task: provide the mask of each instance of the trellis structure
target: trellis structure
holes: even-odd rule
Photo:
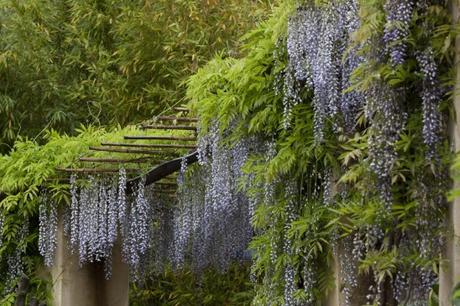
[[[78,168],[57,168],[58,172],[66,176],[74,173],[91,175],[106,174],[117,174],[122,166],[131,177],[127,182],[126,187],[127,193],[134,193],[140,180],[144,179],[145,186],[152,185],[155,192],[174,198],[177,188],[177,178],[173,174],[179,170],[183,162],[191,164],[197,161],[196,143],[196,125],[197,119],[184,116],[188,114],[188,110],[183,108],[176,108],[180,116],[158,116],[151,122],[145,123],[140,126],[143,130],[159,129],[168,131],[177,130],[187,131],[193,134],[189,136],[161,135],[124,135],[125,142],[101,142],[100,146],[90,147],[90,151],[118,155],[114,156],[95,157],[94,154],[78,158],[82,166]],[[128,305],[129,271],[127,264],[122,261],[121,247],[119,242],[114,246],[112,262],[112,276],[107,281],[104,277],[104,269],[100,263],[86,265],[80,268],[78,256],[71,254],[66,246],[68,242],[63,232],[63,221],[59,223],[58,238],[58,244],[54,264],[52,269],[54,298],[56,305],[81,305],[81,301],[85,299],[85,305]],[[141,168],[151,167],[145,172],[141,172]],[[188,152],[183,156],[179,153],[184,150]],[[125,167],[127,165],[137,165],[137,167]],[[119,157],[121,153],[127,157]],[[149,141],[147,143],[138,141]]]

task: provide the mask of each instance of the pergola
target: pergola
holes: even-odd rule
[[[80,175],[117,174],[122,166],[130,176],[126,186],[127,193],[133,193],[139,181],[145,178],[145,185],[153,185],[154,191],[174,198],[177,187],[177,180],[173,173],[179,171],[184,160],[189,165],[199,160],[196,145],[197,135],[196,118],[188,117],[189,110],[185,108],[173,108],[177,115],[169,115],[157,116],[152,120],[141,124],[140,128],[146,132],[144,135],[124,135],[124,142],[101,142],[99,146],[90,146],[88,155],[79,158],[79,168],[60,167],[56,169],[60,180],[68,181],[70,175],[76,173]],[[100,262],[91,263],[80,267],[78,256],[69,250],[67,238],[64,234],[63,221],[59,219],[57,238],[57,245],[54,264],[51,270],[53,281],[53,298],[56,306],[105,305],[110,306],[128,306],[129,276],[129,268],[122,260],[120,243],[114,245],[112,263],[112,276],[109,280],[105,280],[104,267]],[[149,135],[148,130],[157,130],[172,131],[177,130],[186,131],[186,136],[170,135]],[[25,305],[26,287],[23,283],[18,288],[18,305]],[[98,152],[105,152],[104,157],[92,156]],[[125,165],[137,165],[138,167],[129,168]],[[149,170],[140,173],[140,168]],[[4,195],[0,195],[0,200]]]

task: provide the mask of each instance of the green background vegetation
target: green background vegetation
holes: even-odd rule
[[[164,275],[145,279],[143,283],[133,285],[131,295],[133,305],[156,305],[151,301],[162,301],[160,305],[197,305],[198,301],[208,305],[245,305],[253,299],[256,305],[283,304],[284,285],[283,272],[287,264],[302,270],[302,258],[308,256],[315,266],[318,282],[312,293],[316,300],[321,300],[331,285],[332,236],[346,238],[378,224],[389,238],[415,231],[415,211],[421,204],[417,194],[420,178],[428,182],[434,180],[436,166],[426,160],[423,146],[421,106],[418,97],[407,95],[411,112],[397,145],[398,161],[392,173],[392,191],[397,201],[388,214],[382,214],[381,203],[376,191],[369,191],[369,183],[376,179],[370,168],[368,140],[372,132],[363,115],[356,118],[357,132],[352,135],[337,135],[328,124],[324,143],[314,142],[312,94],[306,90],[301,94],[306,102],[293,107],[291,129],[284,130],[282,96],[276,94],[273,85],[286,63],[285,49],[279,47],[285,40],[287,20],[296,4],[285,0],[267,21],[260,21],[270,6],[267,1],[82,1],[1,1],[0,58],[0,116],[2,150],[12,152],[0,158],[0,191],[10,195],[0,203],[6,218],[4,231],[5,243],[0,249],[0,255],[7,254],[20,247],[26,255],[27,272],[33,281],[36,297],[46,300],[46,284],[37,273],[41,264],[36,247],[37,234],[36,221],[29,236],[21,242],[15,239],[25,219],[36,219],[38,187],[44,185],[52,189],[56,202],[68,202],[68,185],[56,181],[44,182],[55,175],[55,166],[76,166],[76,159],[87,151],[87,146],[105,140],[116,140],[126,133],[136,133],[136,129],[116,127],[148,118],[178,103],[187,102],[199,117],[203,134],[216,118],[222,132],[236,122],[236,126],[225,136],[229,146],[237,139],[252,136],[275,140],[278,151],[269,162],[264,156],[253,155],[245,167],[245,172],[253,174],[255,182],[275,184],[275,196],[272,203],[260,203],[253,221],[257,234],[251,245],[255,256],[252,272],[257,281],[254,288],[248,282],[248,268],[234,266],[226,276],[210,270],[199,278],[186,270],[177,274],[167,270]],[[405,269],[412,262],[421,267],[439,267],[439,257],[417,261],[417,249],[401,251],[392,239],[385,239],[377,249],[366,255],[358,267],[363,275],[371,271],[381,278],[393,277],[398,269]],[[435,35],[427,39],[421,31],[410,32],[413,47],[429,41],[440,61],[450,68],[453,57],[452,45],[456,32],[445,8],[437,7],[424,18],[436,27]],[[391,86],[409,86],[422,80],[411,58],[395,71],[389,64],[363,66],[356,73],[355,89],[363,90],[378,77]],[[319,180],[313,174],[330,168],[339,185],[349,187],[349,194],[332,209],[311,199],[311,189]],[[362,13],[366,18],[355,38],[358,45],[383,30],[382,0],[366,1]],[[297,181],[302,191],[297,200],[303,207],[296,221],[287,224],[286,199],[282,183],[288,180]],[[270,255],[285,237],[292,239],[298,252],[294,255],[281,252],[273,264]],[[452,160],[447,143],[440,150],[442,168],[448,166]],[[442,70],[445,87],[452,85],[452,71]],[[112,125],[105,130],[93,126],[76,130],[81,124]],[[432,216],[445,214],[445,207],[432,207]],[[263,191],[251,187],[246,192],[251,198]],[[305,293],[300,290],[295,295],[300,300],[306,299]],[[181,82],[196,72],[186,83],[186,94]],[[447,114],[451,97],[447,97],[444,106]],[[14,292],[5,297],[5,301],[14,301]],[[239,36],[254,26],[258,26],[239,40]],[[429,234],[437,237],[446,233],[439,231]],[[459,171],[460,163],[457,159],[453,166]],[[35,141],[18,135],[33,137],[40,135]],[[58,132],[41,132],[54,127]],[[444,195],[448,191],[440,188],[437,193]],[[75,136],[62,136],[61,132],[68,132]]]

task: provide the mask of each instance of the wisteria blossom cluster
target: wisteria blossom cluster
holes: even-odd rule
[[[174,216],[177,205],[177,199],[175,194],[167,192],[163,192],[154,184],[145,188],[145,199],[149,206],[149,220],[148,225],[149,241],[149,245],[145,254],[140,258],[140,262],[132,273],[136,281],[140,281],[147,276],[163,274],[166,269],[174,260],[174,221]]]
[[[435,52],[432,47],[423,47],[422,51],[415,52],[409,44],[413,17],[426,14],[431,1],[385,0],[382,12],[385,17],[382,33],[375,30],[368,39],[357,44],[353,34],[360,26],[358,1],[348,0],[317,4],[307,3],[299,6],[289,20],[286,46],[287,52],[287,64],[282,76],[283,80],[284,129],[290,128],[292,108],[302,102],[303,91],[309,91],[313,97],[311,102],[314,110],[314,135],[317,143],[322,143],[328,130],[340,134],[355,132],[357,116],[363,111],[366,129],[368,154],[367,161],[373,178],[371,190],[375,190],[382,205],[374,224],[369,224],[340,243],[342,275],[341,280],[346,304],[350,304],[353,291],[358,285],[358,263],[369,253],[377,251],[386,235],[380,223],[391,214],[394,202],[393,170],[398,166],[397,144],[409,120],[408,106],[413,100],[405,86],[390,84],[382,74],[372,78],[361,88],[353,87],[353,74],[359,66],[368,69],[374,65],[377,70],[382,67],[393,69],[399,65],[404,65],[409,57],[416,58],[416,73],[422,79],[418,87],[423,117],[423,139],[426,146],[426,157],[429,162],[435,161],[434,169],[435,183],[419,181],[419,192],[410,196],[417,202],[415,231],[403,233],[408,236],[397,243],[401,249],[418,250],[422,259],[435,258],[441,249],[442,242],[438,235],[443,221],[437,218],[430,219],[430,209],[445,206],[445,197],[440,190],[446,189],[441,184],[448,184],[437,153],[444,139],[445,119],[440,109],[444,93],[440,79],[440,74]],[[393,289],[398,292],[400,301],[409,302],[415,305],[424,301],[436,278],[431,268],[411,267],[402,267]],[[319,175],[319,184],[313,187],[314,198],[323,200],[327,205],[333,202],[331,169],[327,169]],[[285,271],[285,305],[292,305],[293,280],[299,271],[294,271],[287,265]],[[383,285],[376,274],[369,290],[369,303],[381,303]],[[311,265],[305,260],[305,279],[313,279]],[[272,249],[276,249],[276,241],[270,241]],[[404,270],[415,271],[408,275]],[[288,249],[284,253],[291,256]],[[407,291],[408,286],[414,290]],[[270,256],[276,259],[276,254]]]
[[[57,245],[57,224],[58,220],[57,209],[56,204],[51,201],[48,201],[48,197],[45,195],[41,197],[41,202],[39,206],[39,253],[43,256],[45,265],[49,267],[53,265],[54,260],[54,256]]]
[[[443,118],[440,108],[443,94],[438,76],[438,68],[432,48],[428,48],[417,55],[417,61],[423,76],[423,88],[421,92],[421,96],[423,104],[423,130],[424,142],[427,147],[427,158],[432,159],[437,158],[436,153],[439,144],[442,142]]]
[[[292,242],[288,235],[289,230],[292,222],[298,218],[296,212],[298,211],[296,197],[297,194],[296,189],[297,189],[294,182],[288,182],[286,187],[285,194],[286,202],[285,209],[286,221],[284,231],[284,242],[283,249],[284,253],[289,256],[293,256],[292,246]],[[284,300],[286,306],[296,306],[297,304],[294,295],[295,291],[297,290],[296,273],[293,266],[289,263],[285,266],[284,277]],[[309,293],[307,290],[307,296]]]
[[[357,3],[353,1],[335,1],[321,8],[311,5],[307,5],[298,9],[296,13],[289,19],[287,44],[288,62],[285,74],[284,97],[285,117],[289,115],[293,106],[301,101],[299,94],[302,87],[313,91],[314,124],[315,139],[319,142],[323,141],[326,124],[326,120],[334,118],[340,113],[345,121],[342,127],[349,129],[353,127],[352,121],[364,101],[362,94],[353,91],[345,93],[345,91],[350,85],[351,72],[357,67],[362,60],[356,53],[356,49],[348,50],[350,35],[359,25]],[[346,58],[345,63],[341,64],[344,57]],[[289,123],[289,117],[284,120]],[[340,124],[333,127],[339,128]]]
[[[7,274],[5,280],[5,287],[6,293],[12,292],[16,286],[16,280],[20,277],[24,275],[25,267],[25,263],[23,258],[25,251],[23,247],[18,246],[13,253],[9,254],[6,261],[7,263]],[[29,220],[25,219],[17,234],[18,241],[24,241],[29,235],[30,230],[29,227]]]
[[[250,224],[251,209],[249,201],[239,189],[237,185],[243,174],[241,169],[245,162],[249,153],[251,143],[247,140],[242,140],[228,148],[222,143],[219,129],[215,125],[200,143],[200,163],[199,167],[191,169],[180,184],[178,194],[178,206],[174,213],[174,247],[173,262],[178,269],[187,263],[198,271],[209,266],[213,266],[224,272],[232,262],[245,260],[247,246],[252,236],[252,230]]]
[[[126,171],[121,167],[118,177],[106,176],[94,176],[90,175],[78,178],[74,173],[70,179],[70,192],[71,198],[70,213],[63,213],[64,227],[69,238],[71,251],[78,254],[81,266],[86,263],[102,261],[111,263],[112,250],[117,240],[122,243],[123,259],[133,270],[137,268],[150,245],[150,207],[144,196],[144,179],[139,180],[134,193],[128,196]],[[52,266],[56,247],[56,237],[58,217],[57,206],[44,192],[41,197],[41,203],[39,209],[40,226],[39,231],[39,249],[47,266]],[[106,277],[110,277],[111,270],[109,264],[106,270]]]
[[[410,23],[414,7],[414,1],[408,0],[387,0],[384,6],[386,14],[386,23],[383,38],[384,45],[393,65],[403,64],[406,57],[407,41],[406,41],[409,34]]]
[[[150,236],[151,218],[150,203],[145,197],[145,180],[143,177],[138,183],[134,194],[130,203],[129,212],[127,216],[126,224],[124,230],[123,251],[124,259],[133,269],[138,267],[141,262],[142,258],[147,252],[150,245],[151,238]]]
[[[389,211],[393,201],[391,193],[391,171],[397,158],[395,145],[405,124],[407,116],[401,103],[403,99],[402,93],[391,89],[386,83],[380,82],[371,87],[366,95],[367,102],[366,109],[366,115],[369,119],[371,123],[371,134],[368,140],[370,165],[371,170],[377,175],[377,186],[382,200]]]

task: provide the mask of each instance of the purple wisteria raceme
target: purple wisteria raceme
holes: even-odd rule
[[[140,263],[142,258],[146,253],[150,245],[150,224],[148,219],[150,214],[150,208],[148,203],[145,198],[145,177],[139,180],[137,187],[136,192],[130,206],[128,230],[123,243],[123,252],[125,261],[128,263],[133,271],[138,269]]]
[[[80,212],[79,210],[78,187],[76,182],[77,180],[77,174],[73,173],[70,178],[70,191],[71,195],[70,218],[70,245],[72,251],[78,248],[78,243],[79,239],[78,235],[79,231],[79,216]]]
[[[286,221],[285,219],[284,238],[284,242],[283,249],[284,253],[289,256],[293,256],[292,242],[288,234],[292,222],[297,219],[296,208],[297,203],[296,200],[296,186],[294,182],[288,182],[285,189],[285,196],[286,200],[285,209]],[[284,305],[289,306],[296,306],[294,295],[295,291],[298,289],[295,280],[296,276],[296,272],[292,264],[288,262],[285,267],[284,276]]]
[[[127,195],[127,180],[126,171],[121,167],[118,177],[91,176],[83,177],[77,183],[77,175],[72,175],[70,179],[70,187],[71,203],[68,213],[69,217],[64,218],[64,227],[70,228],[68,232],[72,252],[78,252],[81,265],[90,262],[99,262],[104,261],[107,279],[111,274],[111,262],[112,250],[117,239],[123,239],[124,253],[126,262],[130,264],[133,270],[138,268],[142,257],[150,246],[150,205],[144,198],[143,179],[131,197],[133,201],[129,203]],[[51,205],[42,201],[39,211],[40,226],[39,247],[40,253],[45,257],[45,262],[48,266],[52,265],[56,243],[57,209],[55,204]]]
[[[242,169],[249,155],[250,147],[256,143],[243,138],[230,147],[223,143],[221,134],[215,122],[211,127],[207,135],[199,135],[207,140],[204,150],[208,152],[202,162],[190,168],[183,165],[178,183],[179,187],[177,193],[178,200],[173,219],[174,236],[172,248],[172,260],[174,268],[179,269],[186,263],[198,272],[212,265],[222,271],[226,271],[232,262],[244,260],[248,244],[252,236],[252,229],[250,223],[251,210],[249,201],[240,188],[238,182],[244,176]]]
[[[419,53],[416,58],[421,72],[423,76],[423,85],[421,94],[423,110],[423,132],[424,142],[427,147],[427,158],[430,160],[437,158],[436,153],[438,145],[443,141],[441,135],[443,128],[443,121],[442,114],[439,108],[443,95],[440,83],[438,77],[438,68],[432,48],[428,48],[423,52]]]
[[[301,102],[300,92],[304,88],[313,91],[314,123],[314,135],[317,142],[323,141],[326,121],[339,116],[343,116],[344,126],[349,130],[353,129],[351,122],[355,117],[364,101],[363,95],[352,90],[346,91],[351,85],[350,80],[352,71],[362,62],[362,58],[357,55],[357,49],[348,50],[351,33],[359,27],[359,23],[357,1],[342,1],[338,2],[334,1],[318,8],[313,5],[306,5],[298,9],[296,13],[289,19],[287,44],[288,62],[285,72],[284,95],[284,122],[285,128],[289,127],[292,107]],[[339,124],[334,120],[333,128],[338,130]]]
[[[121,227],[122,227],[120,231],[123,235],[126,231],[125,227],[123,229],[124,224],[128,221],[126,220],[127,216],[127,201],[126,197],[127,181],[127,176],[126,171],[124,168],[120,168],[119,171],[118,190],[118,194],[117,198],[118,202],[118,221]]]
[[[39,253],[43,256],[45,265],[50,268],[53,265],[55,252],[57,245],[57,211],[56,204],[48,202],[48,198],[45,194],[41,199],[39,207]]]
[[[384,7],[386,14],[386,21],[383,38],[383,42],[387,52],[393,65],[403,64],[405,60],[407,51],[407,38],[410,32],[410,23],[414,7],[414,1],[410,0],[387,0]]]
[[[377,177],[377,187],[381,198],[384,203],[386,208],[390,209],[393,201],[391,191],[391,172],[397,157],[395,145],[398,139],[407,119],[407,115],[403,110],[401,105],[403,98],[401,94],[391,88],[383,82],[378,82],[367,93],[366,117],[371,121],[371,133],[368,140],[370,167]]]

